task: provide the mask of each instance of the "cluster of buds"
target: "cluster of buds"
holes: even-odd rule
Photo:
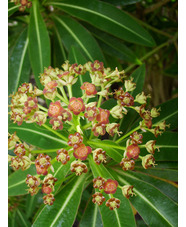
[[[29,188],[28,191],[32,196],[38,193],[39,189],[39,186],[41,182],[40,178],[37,176],[33,176],[29,174],[28,174],[26,179],[26,183]]]
[[[27,0],[12,0],[10,1],[15,3],[15,5],[17,5],[21,4],[21,6],[19,6],[19,10],[20,12],[24,12],[26,8],[31,8],[32,4],[32,2]]]

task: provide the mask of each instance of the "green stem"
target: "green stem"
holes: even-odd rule
[[[60,90],[63,96],[67,103],[69,102],[65,91],[62,85],[61,87],[59,87]]]
[[[61,95],[57,93],[57,95],[56,96],[62,101],[66,104],[68,105],[68,103]]]
[[[69,95],[69,99],[71,99],[73,97],[72,92],[72,86],[71,85],[67,85]]]
[[[45,124],[42,124],[43,128],[44,127],[59,137],[65,141],[69,140],[61,134],[51,128]]]
[[[101,104],[102,98],[102,96],[100,94],[97,106],[97,108],[99,108]]]
[[[109,144],[109,147],[115,148],[123,151],[127,148],[126,147],[120,146],[116,144],[117,145]],[[92,145],[96,144],[97,146],[97,143],[89,140],[89,141],[86,142],[91,145]]]
[[[53,149],[41,150],[33,150],[30,152],[34,154],[35,153],[47,153],[58,152],[56,151],[62,148],[55,148],[57,149]]]
[[[48,112],[48,109],[39,104],[38,103],[38,107],[42,110],[46,112]]]
[[[140,129],[140,126],[139,126],[134,129],[130,131],[126,134],[120,138],[116,141],[115,142],[115,143],[119,143],[127,137],[131,135],[132,133]]]
[[[84,130],[90,127],[91,125],[92,127],[92,123],[91,122],[87,124],[82,127],[83,131]]]

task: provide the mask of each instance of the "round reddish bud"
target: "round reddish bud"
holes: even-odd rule
[[[82,112],[85,111],[85,106],[83,102],[83,99],[82,98],[78,98],[72,97],[69,101],[68,109],[73,112],[74,115],[78,115]]]
[[[71,145],[74,149],[78,148],[79,145],[83,142],[83,138],[79,132],[74,133],[76,134],[70,134],[68,137],[69,141],[67,142],[70,147]]]
[[[155,166],[155,159],[153,155],[149,154],[145,156],[142,158],[142,166],[146,169],[151,168],[149,167]]]
[[[93,186],[94,188],[98,188],[100,190],[104,189],[104,185],[106,181],[107,180],[99,176],[98,177],[93,179]]]
[[[87,117],[88,121],[93,121],[96,117],[98,113],[98,111],[97,107],[93,106],[94,107],[87,107],[86,109],[86,113],[85,111],[84,115],[86,119]]]
[[[109,123],[109,119],[110,111],[108,110],[99,108],[99,113],[96,117],[96,120],[100,123],[104,124],[108,124]]]
[[[93,71],[98,71],[103,72],[104,71],[104,67],[103,62],[99,62],[98,60],[95,60],[94,63],[91,64],[92,71],[95,72]]]
[[[57,155],[58,154],[56,158],[58,162],[61,162],[64,166],[70,159],[70,155],[69,157],[68,151],[65,150],[65,149],[61,149],[57,151]]]
[[[129,185],[126,185],[122,187],[122,192],[124,196],[128,199],[131,198],[129,197],[135,195],[135,193],[133,191],[133,186]]]
[[[62,114],[63,108],[61,105],[60,101],[57,101],[54,103],[51,102],[49,106],[48,115],[49,117],[56,118]]]
[[[127,92],[125,92],[122,99],[120,100],[120,104],[123,106],[133,106],[134,104],[134,97]]]
[[[14,152],[17,156],[21,157],[25,155],[26,151],[26,150],[23,144],[16,144],[15,147]]]
[[[29,0],[20,0],[20,4],[23,6],[26,6],[28,1]]]
[[[106,153],[107,152],[103,151],[103,149],[99,148],[93,151],[93,158],[96,163],[96,164],[100,165],[101,163],[106,162]]]
[[[137,159],[138,158],[140,153],[140,149],[138,145],[136,144],[131,144],[133,145],[129,145],[126,150],[127,150],[127,153],[126,154],[129,159],[134,158],[132,159]]]
[[[37,174],[47,175],[48,171],[48,169],[51,165],[50,161],[51,159],[48,155],[40,154],[39,154],[36,159],[35,162],[35,163]]]
[[[92,151],[91,147],[87,146],[83,145],[85,144],[81,144],[75,149],[74,150],[73,154],[75,158],[83,160],[86,160],[88,156]]]
[[[135,166],[135,161],[128,158],[123,158],[121,162],[120,161],[120,165],[124,171],[131,170],[133,170]]]
[[[24,103],[24,107],[23,111],[26,115],[27,114],[31,113],[32,110],[36,110],[38,107],[38,101],[36,97],[28,97],[26,102]]]
[[[28,186],[31,188],[35,188],[39,186],[41,182],[39,177],[30,175],[31,174],[28,174],[26,180],[27,187]]]
[[[88,169],[86,165],[82,162],[78,160],[79,161],[75,161],[71,163],[71,172],[75,172],[76,175],[79,176],[83,173],[87,173]]]
[[[58,83],[55,81],[51,81],[47,83],[44,88],[43,93],[46,98],[50,99],[54,99],[56,97],[57,91],[57,87]]]
[[[95,123],[92,129],[93,133],[94,131],[94,136],[96,136],[96,137],[100,135],[105,135],[106,131],[106,125],[101,123],[97,123],[96,125]]]
[[[62,115],[62,120],[65,121],[71,121],[72,119],[72,114],[68,111],[64,109],[63,108]]]
[[[44,179],[43,181],[42,190],[43,193],[50,194],[54,189],[54,185],[57,180],[57,178],[55,178],[51,175],[53,174],[48,174]]]
[[[63,119],[62,118],[61,116],[56,117],[58,118],[54,118],[49,121],[49,123],[53,126],[51,127],[55,130],[59,130],[57,129],[62,130],[63,128],[63,122],[59,119]]]
[[[48,194],[44,196],[43,199],[44,200],[44,204],[49,205],[53,205],[53,204],[55,200],[54,195],[52,194]]]
[[[51,186],[42,185],[42,192],[48,194],[52,193],[53,189]]]
[[[118,186],[118,182],[115,180],[109,179],[105,182],[104,187],[104,192],[107,194],[114,194],[116,191]]]
[[[81,87],[82,90],[85,90],[85,92],[87,96],[96,95],[97,93],[96,88],[94,84],[88,82],[84,82],[82,86]]]
[[[92,201],[94,203],[99,205],[103,205],[102,204],[105,200],[105,198],[102,193],[98,192],[97,192],[91,196],[93,197]]]
[[[141,144],[142,143],[143,135],[138,133],[136,130],[135,132],[132,132],[134,133],[130,135],[130,139],[131,139],[133,144]]]
[[[120,206],[120,200],[116,198],[110,198],[108,201],[107,199],[106,206],[109,207],[110,210],[114,210],[115,208],[119,208]]]
[[[31,8],[32,6],[32,2],[30,1],[28,1],[27,6],[26,4],[27,8]]]

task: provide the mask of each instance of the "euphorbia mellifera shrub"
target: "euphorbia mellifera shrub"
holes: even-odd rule
[[[137,88],[132,78],[128,79],[124,71],[113,70],[104,67],[103,62],[95,61],[86,63],[85,65],[71,64],[67,61],[63,64],[61,69],[49,67],[40,75],[40,82],[45,87],[41,90],[29,83],[23,83],[18,89],[16,93],[12,95],[10,110],[11,120],[19,126],[24,122],[31,124],[35,124],[48,130],[58,137],[63,141],[64,146],[56,150],[56,155],[51,157],[49,154],[52,150],[38,150],[33,146],[22,141],[15,132],[14,134],[9,134],[8,144],[9,150],[13,150],[14,155],[9,155],[10,166],[15,170],[22,169],[22,171],[29,169],[31,165],[35,166],[37,174],[35,175],[28,174],[24,182],[28,186],[27,191],[32,195],[37,194],[39,190],[42,190],[44,204],[52,206],[55,202],[55,192],[56,186],[65,181],[64,179],[56,176],[54,166],[57,161],[61,165],[69,165],[70,174],[68,174],[67,178],[74,176],[78,177],[83,174],[88,174],[94,168],[99,170],[100,175],[92,179],[93,187],[96,191],[92,195],[92,202],[100,206],[107,206],[109,210],[119,209],[121,202],[115,195],[117,188],[127,199],[134,194],[135,185],[120,185],[116,179],[105,177],[102,173],[101,168],[112,160],[114,155],[101,145],[96,138],[104,139],[106,135],[113,143],[107,146],[115,146],[123,156],[118,164],[122,171],[131,171],[135,170],[135,162],[141,160],[141,164],[144,169],[152,168],[156,165],[155,162],[154,153],[159,151],[155,140],[150,140],[143,145],[143,137],[146,132],[150,132],[157,137],[165,131],[166,125],[165,121],[153,125],[153,119],[159,116],[161,110],[155,108],[147,109],[147,102],[150,96],[142,92],[134,96],[131,93]],[[141,119],[138,126],[125,134],[120,129],[119,119],[127,118],[127,114],[130,109],[134,109]],[[116,105],[109,109],[105,109],[102,105],[103,101],[113,97],[116,101]],[[71,88],[76,84],[78,80],[81,80],[81,85],[78,89],[82,90],[82,97],[76,97]],[[122,85],[113,91],[110,87],[116,83]],[[146,147],[146,155],[141,156],[140,149]],[[124,140],[125,145],[118,145]],[[43,106],[41,100],[46,100]],[[119,137],[116,141],[115,134]]]

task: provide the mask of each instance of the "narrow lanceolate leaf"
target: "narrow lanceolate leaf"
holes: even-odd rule
[[[95,227],[97,226],[102,227],[103,225],[102,221],[101,216],[98,205],[97,205],[92,202],[92,194],[88,202],[87,203],[86,208],[83,215],[82,219],[81,219],[79,227],[85,227],[89,226],[91,227]]]
[[[15,124],[10,124],[9,127],[9,132],[12,133],[16,132],[19,138],[24,141],[35,146],[45,149],[62,148],[67,146],[67,143],[63,139],[56,136],[56,135],[40,126],[36,124],[30,124],[24,123],[20,126],[19,126]]]
[[[32,217],[35,213],[36,208],[39,202],[42,199],[43,195],[41,191],[40,191],[35,195],[31,196],[29,193],[26,198],[26,202],[25,205],[27,209],[26,210],[26,217],[28,218]]]
[[[27,190],[28,188],[25,182],[27,174],[35,175],[36,174],[36,170],[34,165],[33,164],[30,168],[24,171],[23,171],[20,169],[16,171],[10,175],[9,174],[8,181],[8,195],[11,196],[15,196],[20,195],[27,194],[26,188]]]
[[[28,53],[28,46],[27,29],[24,29],[24,30],[20,35],[17,40],[9,56],[8,73],[9,80],[8,81],[8,89],[9,94],[11,94],[16,91],[19,85],[25,82],[27,82],[29,81],[30,69],[30,65]]]
[[[129,200],[124,197],[121,191],[122,190],[118,188],[115,194],[114,193],[114,197],[119,199],[121,201],[119,210],[118,208],[112,211],[107,207],[104,204],[99,207],[100,210],[103,223],[103,226],[112,227],[124,227],[122,226],[131,227],[135,227],[136,225],[134,217],[131,206]],[[102,164],[100,166],[94,163],[92,156],[89,156],[89,161],[91,169],[95,178],[99,176],[100,176],[107,179],[114,179],[112,175]],[[111,198],[111,196],[107,194],[103,193],[106,200],[106,201]]]
[[[123,157],[124,150],[125,149],[115,143],[109,140],[104,140],[94,139],[96,140],[87,141],[87,142],[91,147],[96,148],[102,148],[105,152],[106,150],[106,154],[112,158],[114,160],[118,162],[120,162]]]
[[[85,180],[87,176],[86,174],[82,174],[81,176],[77,176],[72,180],[68,183],[65,186],[55,197],[55,201],[53,205],[51,206],[47,205],[41,210],[32,226],[34,227],[38,227],[43,225],[52,227],[61,226],[70,227],[73,225],[76,215],[80,201],[82,193]]]
[[[159,227],[169,226],[173,227],[177,226],[177,214],[178,208],[177,203],[176,203],[171,199],[167,196],[165,195],[158,189],[154,186],[144,181],[140,180],[136,177],[129,174],[131,173],[122,171],[118,170],[117,171],[117,175],[115,171],[111,172],[119,182],[122,185],[133,185],[135,189],[133,189],[137,196],[133,196],[130,200],[130,201],[139,213],[140,215],[148,226],[161,226]]]
[[[116,1],[110,0],[102,0],[106,2],[117,6],[120,5],[124,6],[125,5],[129,5],[134,4],[143,0],[114,0]]]
[[[136,43],[147,46],[154,46],[154,41],[147,31],[142,27],[133,19],[124,12],[109,4],[99,1],[95,0],[91,0],[87,2],[87,0],[64,0],[63,2],[59,1],[52,1],[46,4],[49,4],[59,8],[64,11],[78,18],[91,24],[96,27],[117,37],[130,42]]]
[[[95,60],[104,61],[104,58],[100,48],[97,43],[96,41],[90,33],[80,24],[76,21],[69,17],[63,16],[53,16],[54,21],[57,29],[67,50],[69,51],[72,45],[79,47],[79,48],[83,54],[86,58],[88,60],[93,62]]]
[[[75,63],[84,65],[82,64],[85,64],[87,62],[85,58],[77,47],[73,46],[72,46],[69,53],[69,58],[70,64],[74,64]],[[83,91],[84,90],[80,89],[81,85],[85,82],[90,82],[91,84],[91,80],[89,75],[88,77],[85,73],[85,75],[78,75],[78,79],[76,83],[72,86],[72,92],[74,97],[80,97],[83,95]]]
[[[18,10],[20,6],[20,4],[16,5],[14,4],[16,3],[10,3],[12,2],[8,3],[8,17],[12,15],[14,12],[18,11]]]
[[[40,11],[39,5],[39,1],[35,0],[32,3],[31,11],[30,15],[30,19],[28,35],[29,39],[29,48],[30,60],[35,79],[38,87],[41,88],[41,85],[39,81],[39,74],[44,72],[44,67],[48,67],[50,64],[50,44],[49,35],[45,24],[41,14]]]
[[[31,224],[26,217],[25,213],[19,209],[17,209],[17,217],[19,225],[23,227],[30,227],[31,225]]]

